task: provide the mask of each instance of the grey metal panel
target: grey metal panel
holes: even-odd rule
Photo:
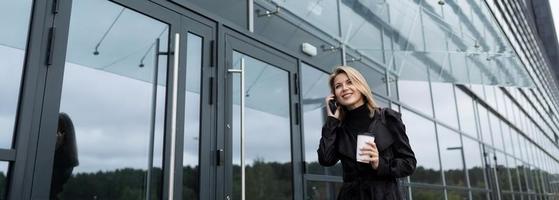
[[[48,12],[53,1],[36,1],[33,5],[27,47],[24,69],[24,75],[22,83],[18,113],[14,139],[14,148],[17,152],[14,163],[9,166],[8,182],[9,184],[8,199],[29,199],[31,193],[33,165],[35,161],[34,157],[36,149],[37,138],[40,122],[39,118],[42,105],[42,100],[44,84],[46,72],[45,57],[48,28],[53,21],[53,15]]]
[[[0,161],[15,161],[16,155],[16,151],[11,149],[0,149]]]
[[[248,30],[248,0],[230,0],[226,1],[220,0],[169,0],[183,6],[189,8],[197,7],[195,10],[199,12],[206,13],[212,13],[222,18],[230,21],[247,30]]]
[[[49,199],[50,186],[56,139],[54,134],[57,128],[60,97],[62,87],[62,83],[65,61],[65,53],[66,51],[72,0],[59,1],[59,12],[55,15],[53,24],[51,26],[56,27],[55,37],[58,38],[54,41],[52,64],[48,68],[46,74],[45,86],[39,126],[37,149],[35,156],[31,157],[35,159],[35,163],[32,176],[32,187],[30,193],[30,199]]]

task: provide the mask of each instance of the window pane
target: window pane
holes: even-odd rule
[[[501,191],[510,191],[509,172],[509,170],[507,166],[506,159],[505,155],[501,152],[495,151],[496,157],[496,169],[498,178],[499,186],[501,189]]]
[[[513,200],[513,194],[509,193],[502,192],[504,193],[501,193],[502,200]]]
[[[235,51],[234,50],[232,63],[236,69],[240,68],[241,59],[245,59],[245,75],[246,89],[245,98],[246,102],[245,107],[245,136],[246,194],[246,199],[265,199],[270,196],[280,199],[292,199],[292,194],[291,133],[291,121],[289,97],[290,92],[289,85],[290,81],[288,72],[262,61]],[[240,76],[236,74],[233,78],[232,100],[233,104],[232,120],[233,140],[233,199],[241,199],[241,152],[240,143],[241,139],[240,128]]]
[[[437,126],[439,143],[442,165],[443,169],[445,173],[446,184],[454,186],[466,186],[466,181],[463,164],[462,155],[462,147],[459,134],[449,129],[443,127],[439,125]]]
[[[278,4],[301,19],[306,21],[321,30],[327,33],[332,36],[338,36],[339,29],[338,16],[338,9],[336,1],[309,0],[301,1],[270,0],[256,0],[256,2],[266,1],[270,1]]]
[[[325,182],[311,181],[307,181],[306,184],[305,199],[310,200],[335,200],[342,185],[342,183],[334,182]]]
[[[490,114],[491,125],[493,130],[492,132],[493,136],[493,139],[494,147],[501,150],[505,151],[505,147],[503,141],[503,134],[502,132],[509,128],[508,127],[503,121],[502,121],[496,117],[492,114]]]
[[[436,140],[434,126],[433,122],[422,117],[406,109],[402,109],[402,120],[406,127],[406,131],[409,138],[410,144],[415,154],[417,161],[417,167],[414,173],[411,177],[411,182],[416,182],[438,184],[442,183]]]
[[[2,27],[2,31],[0,31],[0,103],[0,148],[11,148],[16,116],[16,112],[18,107],[18,100],[25,56],[29,24],[32,4],[33,0],[20,0],[18,1],[0,1],[0,27]]]
[[[507,158],[509,163],[508,167],[511,173],[511,182],[513,187],[512,188],[514,192],[518,192],[521,191],[520,188],[520,174],[517,166],[517,161],[515,158],[509,157]]]
[[[373,93],[381,94],[385,96],[387,96],[387,88],[385,75],[384,73],[372,68],[373,67],[369,66],[364,62],[355,62],[351,65],[356,69],[363,75],[367,82]]]
[[[488,193],[487,192],[473,191],[472,192],[472,199],[477,200],[482,200],[486,199],[489,200],[491,199]]]
[[[479,104],[477,104],[478,108],[479,117],[480,127],[480,141],[482,138],[482,140],[485,144],[492,145],[491,138],[491,131],[489,123],[488,114],[488,112],[486,108]]]
[[[470,197],[468,197],[468,192],[464,190],[461,190],[449,189],[447,193],[448,193],[448,200],[466,200]]]
[[[523,192],[527,192],[528,190],[527,180],[526,173],[526,168],[523,162],[517,162],[517,168],[519,175],[520,181],[520,185],[521,189]]]
[[[484,165],[482,164],[482,160],[480,148],[480,144],[476,141],[473,140],[463,136],[463,145],[465,155],[466,165],[468,171],[470,182],[470,186],[480,188],[485,188],[484,169]]]
[[[328,84],[329,74],[323,72],[303,63],[301,69],[301,89],[303,109],[303,114],[304,146],[306,170],[307,173],[315,174],[342,175],[341,164],[339,163],[332,167],[322,167],[318,162],[318,157],[317,152],[321,136],[321,132],[326,116],[325,111],[324,98],[331,93]]]
[[[346,43],[354,49],[358,50],[365,56],[380,63],[384,62],[383,58],[382,43],[382,25],[377,16],[385,14],[386,13],[385,9],[387,5],[380,3],[367,2],[365,6],[362,1],[347,1],[340,4],[342,38],[344,38],[344,43]],[[367,9],[367,12],[375,12],[371,13],[363,14],[363,9]]]
[[[477,138],[477,135],[475,118],[473,106],[473,102],[470,96],[469,96],[461,90],[457,88],[456,91],[456,97],[458,109],[460,125],[462,131],[475,138]]]
[[[428,82],[419,81],[415,81],[399,80],[398,83],[398,89],[400,101],[410,106],[415,109],[420,111],[428,115],[428,116],[432,116],[432,109],[430,93],[429,86]]]
[[[458,128],[456,106],[454,97],[453,86],[452,84],[431,82],[433,94],[433,98],[435,110],[435,115],[437,119],[455,128]]]
[[[442,190],[438,190],[422,188],[418,188],[412,187],[412,199],[415,200],[445,200],[444,193]]]
[[[57,190],[63,190],[60,195],[61,199],[80,199],[84,198],[111,199],[127,198],[132,199],[161,199],[163,134],[164,128],[167,57],[157,52],[168,52],[168,25],[108,1],[88,0],[73,1],[62,91],[60,111],[66,113],[66,118],[62,113],[59,127],[64,139],[56,150],[53,173],[52,196],[56,195]],[[71,174],[68,182],[64,185],[66,176]],[[154,47],[159,38],[159,50]],[[72,124],[75,131],[75,136],[71,130]],[[68,166],[66,159],[72,160]],[[154,62],[157,55],[159,62]],[[72,142],[72,135],[76,142]]]
[[[188,33],[187,36],[187,56],[186,63],[187,67],[186,72],[186,97],[185,116],[184,139],[183,166],[183,199],[198,199],[199,195],[199,158],[200,128],[200,109],[201,87],[202,51],[202,38],[198,36]]]

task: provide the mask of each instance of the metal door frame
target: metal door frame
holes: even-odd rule
[[[224,81],[218,84],[218,88],[223,88],[218,95],[225,97],[218,100],[218,105],[226,105],[219,110],[218,123],[217,148],[224,151],[223,164],[217,174],[219,182],[224,183],[219,186],[223,189],[216,194],[217,199],[228,199],[232,194],[232,173],[233,169],[232,162],[232,131],[229,127],[232,122],[232,92],[233,84],[239,84],[232,82],[228,70],[232,68],[232,57],[233,51],[239,52],[251,57],[272,65],[289,73],[289,101],[291,117],[290,120],[291,140],[292,184],[292,191],[293,199],[303,199],[303,174],[301,134],[301,106],[299,102],[298,60],[281,51],[261,43],[255,39],[227,27],[219,27],[221,44],[219,58],[224,58],[219,64],[221,65],[218,74],[218,79]]]

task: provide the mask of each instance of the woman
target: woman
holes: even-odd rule
[[[371,91],[366,81],[359,72],[349,66],[341,66],[336,68],[330,76],[329,84],[332,94],[325,98],[327,106],[332,99],[336,101],[338,106],[336,110],[327,109],[328,117],[323,127],[318,154],[320,164],[324,166],[333,166],[340,160],[342,165],[344,182],[338,194],[338,199],[365,200],[378,199],[402,199],[399,189],[397,178],[408,176],[412,174],[416,166],[416,160],[405,132],[405,127],[401,120],[399,113],[388,108],[379,108],[373,99]],[[374,135],[374,142],[367,142],[365,147],[357,150],[357,138],[359,134]],[[362,156],[366,156],[365,163],[356,161],[356,153]]]
[[[50,199],[55,200],[59,199],[58,195],[63,191],[63,187],[70,178],[72,174],[73,168],[79,165],[77,148],[76,139],[74,128],[72,121],[69,116],[65,113],[61,112],[59,115],[58,126],[56,137],[57,138],[55,151],[53,171],[51,185]]]

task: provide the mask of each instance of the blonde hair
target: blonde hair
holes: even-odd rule
[[[340,74],[346,74],[353,85],[363,96],[368,108],[370,112],[370,117],[373,118],[375,109],[378,109],[378,105],[376,103],[373,98],[372,91],[367,83],[366,79],[362,75],[361,73],[352,67],[348,66],[339,66],[334,69],[330,75],[329,80],[329,84],[332,94],[335,94],[334,87],[334,78]],[[340,109],[340,114],[339,116],[340,120],[343,120],[345,113],[345,109]]]

